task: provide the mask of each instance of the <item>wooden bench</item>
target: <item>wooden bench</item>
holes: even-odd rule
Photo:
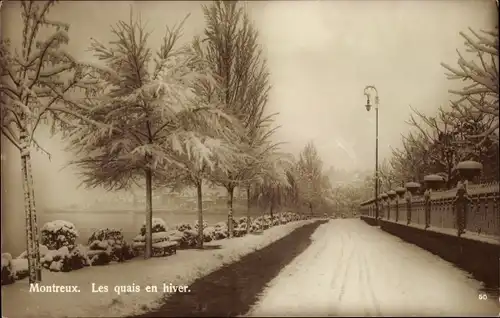
[[[162,256],[176,254],[178,243],[174,241],[164,241],[162,242],[154,243],[152,246],[152,251],[154,256]]]

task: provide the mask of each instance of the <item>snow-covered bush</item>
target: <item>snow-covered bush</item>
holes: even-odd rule
[[[250,233],[254,233],[259,232],[264,229],[262,227],[263,218],[261,217],[257,217],[252,221],[250,229]]]
[[[265,230],[270,228],[272,224],[271,221],[270,217],[267,215],[262,218],[260,223],[261,225],[262,230]]]
[[[259,222],[258,221],[254,221],[254,223],[253,221],[250,227],[250,231],[248,232],[252,233],[256,233],[260,231],[261,230],[261,226]]]
[[[204,242],[209,242],[213,240],[214,240],[214,238],[215,228],[211,226],[208,226],[204,228],[203,232],[203,236]]]
[[[111,260],[120,262],[126,260],[133,258],[136,255],[127,243],[124,240],[122,232],[120,230],[107,228],[95,231],[91,236],[88,241],[90,251],[91,250],[106,250],[110,249],[110,255]]]
[[[193,229],[191,225],[187,223],[181,223],[176,226],[176,229],[181,232],[183,232],[185,230],[191,230]]]
[[[108,264],[112,261],[111,254],[109,250],[88,250],[87,253],[87,257],[88,255],[90,265],[95,266],[107,265]]]
[[[113,248],[113,246],[106,240],[100,241],[95,239],[88,247],[87,254],[90,260],[90,264],[94,266],[95,265],[105,265],[109,264],[113,260],[117,260],[116,258],[120,255],[116,255],[117,250]]]
[[[164,232],[167,230],[167,226],[164,220],[160,218],[152,218],[152,233],[163,232]],[[145,235],[146,231],[146,226],[145,222],[144,222],[140,230],[140,234],[143,235]]]
[[[13,283],[15,280],[14,273],[12,267],[12,258],[11,254],[7,253],[2,253],[1,258],[1,285],[5,285]]]
[[[41,230],[41,244],[46,246],[50,250],[57,250],[65,246],[69,248],[73,247],[78,236],[78,232],[75,226],[70,222],[62,220],[56,220],[49,222],[45,223]]]
[[[213,239],[216,240],[224,239],[228,237],[228,233],[227,224],[224,222],[219,222],[214,226]]]
[[[186,230],[182,232],[183,234],[183,238],[182,242],[180,246],[182,248],[188,248],[195,247],[197,242],[198,235],[197,231],[193,230]]]
[[[152,244],[158,243],[166,241],[177,241],[179,244],[182,239],[176,238],[174,240],[172,234],[175,233],[183,233],[176,230],[170,230],[168,231],[167,231],[152,233]],[[137,235],[133,240],[133,241],[132,245],[130,249],[133,250],[133,256],[137,255],[139,251],[143,250],[145,247],[145,236],[143,235]]]
[[[196,221],[195,221],[193,226],[194,230],[198,231],[199,223],[197,219]],[[205,229],[208,225],[208,224],[205,220],[203,223],[203,229]]]
[[[69,256],[68,256],[62,261],[64,262],[62,271],[66,271],[66,267],[68,268],[67,272],[68,271],[81,269],[86,266],[94,265],[91,258],[89,260],[88,253],[89,249],[85,246],[79,244],[69,252]]]
[[[122,246],[122,254],[123,260],[129,260],[137,256],[134,250],[131,245],[126,242],[124,242]]]
[[[41,260],[42,266],[52,271],[61,272],[67,272],[85,267],[85,266],[94,265],[92,261],[89,257],[89,252],[87,248],[80,244],[76,246],[74,246],[71,251],[66,245],[57,250],[49,250]]]
[[[278,217],[274,216],[272,220],[272,226],[276,226],[280,225],[280,221]]]
[[[242,217],[238,219],[237,223],[240,224],[247,223],[247,217]],[[251,222],[251,217],[250,220]]]
[[[286,220],[287,224],[289,222],[296,221],[297,219],[295,215],[292,213],[290,212],[286,212],[282,214],[281,218]]]
[[[244,236],[247,232],[247,226],[246,222],[244,223],[240,223],[234,230],[234,235],[235,237],[239,237]]]

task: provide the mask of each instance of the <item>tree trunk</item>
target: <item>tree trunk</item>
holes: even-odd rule
[[[32,235],[34,247],[35,263],[36,279],[39,283],[42,279],[42,269],[40,260],[39,243],[39,235],[37,219],[36,212],[35,199],[33,178],[31,161],[31,157],[29,156],[26,161],[28,174],[29,178],[29,187],[31,191],[31,201],[30,199],[31,207],[30,209],[31,213],[31,221]]]
[[[249,184],[246,188],[247,198],[247,230],[247,234],[250,233],[251,222],[250,221],[251,204],[250,197],[250,186]]]
[[[277,185],[276,194],[277,198],[276,199],[276,201],[279,209],[282,205],[282,196],[281,189],[280,185]]]
[[[26,228],[27,250],[27,255],[29,274],[29,283],[32,284],[37,282],[37,257],[35,253],[36,250],[34,245],[32,209],[33,205],[32,200],[32,185],[29,166],[30,159],[30,155],[27,132],[21,129],[20,134],[21,158],[21,168],[23,180],[24,203],[25,211]]]
[[[144,258],[146,259],[151,258],[152,254],[152,196],[152,173],[151,169],[147,168],[145,172],[146,178],[146,209],[145,232],[145,245]]]
[[[274,209],[276,197],[275,199],[275,188],[273,187],[271,187],[270,192],[271,190],[270,207],[270,216],[272,221]]]
[[[233,202],[234,192],[234,188],[231,184],[231,186],[226,187],[227,191],[227,198],[228,218],[228,237],[232,237],[233,235]]]
[[[198,215],[198,239],[197,246],[199,249],[203,249],[204,236],[203,235],[203,213],[202,192],[202,180],[200,180],[197,184],[197,195]]]
[[[449,189],[453,188],[453,184],[452,183],[453,180],[452,175],[452,164],[448,164],[447,171],[448,176],[446,182],[446,188]]]
[[[313,207],[312,203],[309,203],[310,213],[312,217],[313,215]]]
[[[32,223],[30,197],[31,192],[29,188],[29,181],[27,167],[27,161],[29,157],[29,152],[25,133],[21,132],[20,140],[21,148],[21,167],[23,179],[24,204],[25,212],[26,229],[27,249],[27,256],[29,272],[29,283],[36,283],[36,272],[35,268],[36,264],[34,252],[33,240],[32,235]]]

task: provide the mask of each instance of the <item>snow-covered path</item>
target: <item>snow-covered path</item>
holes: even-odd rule
[[[467,316],[474,315],[497,316],[500,311],[498,299],[478,300],[480,283],[468,277],[467,273],[456,268],[451,264],[428,252],[356,219],[337,219],[320,226],[312,236],[312,244],[272,280],[259,300],[247,315],[252,316],[338,316],[346,315],[367,316],[424,315]]]

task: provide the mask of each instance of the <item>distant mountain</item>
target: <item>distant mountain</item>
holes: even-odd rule
[[[371,176],[372,172],[368,170],[356,170],[348,171],[344,169],[336,169],[335,167],[331,166],[325,173],[330,180],[332,186],[341,186],[350,184],[351,185],[357,185],[362,184],[365,180],[367,176]]]

